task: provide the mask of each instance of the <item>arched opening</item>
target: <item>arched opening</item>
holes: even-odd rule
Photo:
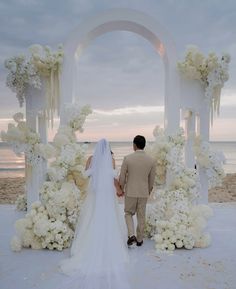
[[[151,44],[138,35],[130,32],[122,31],[116,31],[111,33],[107,33],[95,39],[77,61],[77,68],[75,86],[75,101],[78,101],[81,105],[90,104],[95,112],[89,117],[85,125],[85,130],[83,134],[79,136],[79,139],[85,141],[95,141],[101,137],[105,137],[112,141],[131,141],[133,136],[137,134],[144,134],[148,139],[152,139],[152,132],[154,127],[158,124],[164,127],[164,67],[162,59],[157,55]]]
[[[167,32],[158,22],[151,18],[149,16],[131,9],[115,9],[102,13],[95,17],[90,19],[76,29],[69,37],[65,45],[65,57],[62,75],[62,88],[61,86],[62,96],[61,103],[72,102],[75,96],[74,92],[75,82],[75,57],[78,59],[89,43],[98,37],[106,33],[119,30],[122,31],[129,31],[138,34],[150,42],[153,47],[160,55],[163,60],[165,73],[165,129],[170,133],[176,130],[179,126],[179,110],[180,106],[179,97],[179,82],[178,75],[176,71],[176,51],[172,39]],[[61,122],[63,123],[63,116],[62,114]]]

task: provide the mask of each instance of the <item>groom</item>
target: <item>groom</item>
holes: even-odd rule
[[[122,164],[119,182],[123,191],[125,192],[125,218],[127,226],[128,232],[128,239],[127,243],[129,247],[135,243],[138,246],[142,246],[143,242],[145,223],[146,204],[153,187],[155,175],[155,167],[154,160],[145,153],[144,150],[146,143],[145,137],[138,135],[133,139],[133,145],[134,153],[131,154],[125,157]],[[137,218],[137,223],[136,236],[135,236],[133,216],[136,214]]]

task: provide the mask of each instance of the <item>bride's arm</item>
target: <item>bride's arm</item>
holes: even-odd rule
[[[91,155],[87,160],[85,168],[85,170],[88,170],[90,166],[92,157]]]
[[[112,157],[112,162],[114,171],[116,168],[115,159]]]

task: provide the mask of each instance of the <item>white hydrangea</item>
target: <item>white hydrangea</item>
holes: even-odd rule
[[[34,166],[38,165],[41,161],[42,160],[42,156],[39,152],[37,148],[40,142],[40,135],[32,130],[27,126],[25,121],[22,121],[23,117],[23,113],[16,113],[13,117],[17,124],[11,124],[13,123],[8,124],[8,128],[7,132],[3,131],[1,132],[1,136],[2,140],[8,142],[9,144],[12,148],[14,152],[18,155],[25,153],[27,163],[33,166]]]
[[[29,48],[30,53],[29,57],[22,55],[10,58],[5,61],[5,66],[9,71],[6,82],[7,86],[14,92],[15,92],[19,102],[20,106],[22,106],[24,102],[26,95],[26,91],[29,86],[40,90],[42,84],[41,77],[47,77],[49,86],[52,87],[51,71],[55,75],[60,73],[61,66],[63,61],[63,51],[62,46],[59,46],[57,51],[53,52],[48,46],[43,47],[39,45],[34,45]],[[52,93],[52,91],[49,92]]]
[[[202,54],[196,46],[190,46],[186,51],[184,60],[182,62],[178,62],[177,66],[182,75],[187,78],[201,81],[205,88],[205,95],[206,99],[211,105],[212,110],[211,115],[213,119],[213,112],[217,112],[219,114],[220,101],[221,89],[223,88],[224,84],[229,78],[228,67],[230,60],[230,54],[223,54],[220,58],[214,53],[209,53],[207,57]]]
[[[17,198],[16,203],[15,201],[16,209],[19,211],[26,211],[27,209],[27,203],[26,194],[22,194],[24,195],[19,195]]]
[[[22,107],[26,95],[26,90],[29,85],[39,89],[41,86],[41,81],[36,69],[35,68],[26,58],[26,57],[22,55],[10,58],[5,61],[5,66],[9,71],[8,75],[7,76],[6,84],[12,91],[16,93],[16,98],[17,96],[20,106]]]
[[[204,237],[208,235],[204,231],[206,227],[207,219],[211,216],[212,211],[208,206],[194,205],[198,196],[199,184],[199,179],[198,172],[194,169],[189,169],[184,165],[183,156],[183,150],[184,142],[183,131],[181,130],[174,135],[168,136],[159,128],[156,128],[154,132],[155,136],[155,142],[152,146],[148,148],[148,152],[156,161],[157,169],[155,187],[153,195],[153,201],[148,208],[147,213],[146,232],[147,236],[152,238],[155,242],[155,248],[158,250],[172,251],[176,248],[182,248],[191,249],[196,246],[197,247],[208,245],[210,238]],[[166,183],[166,173],[168,170],[169,176],[168,189],[159,189],[163,187],[159,185],[158,178],[163,177],[162,185]]]
[[[222,185],[222,182],[225,176],[223,165],[225,161],[225,158],[222,152],[214,151],[211,148],[209,142],[203,141],[200,136],[197,137],[196,138],[195,136],[193,149],[196,156],[197,163],[199,167],[205,169],[207,177],[208,177],[208,185],[209,189]]]
[[[65,118],[68,126],[74,131],[84,132],[83,131],[83,126],[87,116],[92,113],[91,107],[87,105],[81,108],[78,103],[74,103],[72,104],[66,104],[64,112]]]
[[[156,192],[156,201],[152,204],[147,213],[147,224],[146,229],[147,235],[155,241],[155,248],[158,250],[165,250],[172,251],[176,248],[182,248],[191,249],[194,247],[199,247],[208,246],[210,238],[204,231],[206,227],[206,221],[212,214],[212,209],[205,205],[197,205],[193,206],[191,200],[189,200],[188,193],[183,190],[174,191],[162,190]]]
[[[160,187],[166,184],[167,176],[167,169],[169,172],[169,177],[171,177],[170,184],[169,184],[172,189],[176,189],[183,188],[191,195],[193,199],[196,198],[197,189],[199,185],[199,178],[196,170],[191,170],[186,168],[184,164],[183,155],[183,149],[185,141],[184,136],[184,132],[181,127],[175,134],[171,135],[166,135],[163,130],[157,126],[154,130],[155,142],[151,145],[147,147],[147,153],[155,160],[156,164],[156,168],[155,187]]]
[[[76,143],[75,131],[70,127],[61,127],[52,145],[47,145],[37,144],[36,148],[38,153],[46,157],[55,157],[55,160],[51,162],[48,171],[48,176],[49,180],[45,181],[40,191],[40,201],[33,203],[30,210],[25,217],[16,221],[15,226],[18,239],[18,243],[14,242],[16,248],[25,247],[30,247],[33,249],[39,249],[44,248],[60,250],[69,247],[73,238],[75,229],[83,202],[86,189],[87,181],[84,175],[84,171],[86,150],[86,146],[82,145]]]
[[[25,218],[16,221],[15,225],[17,236],[13,238],[12,244],[20,250],[21,247],[30,247],[33,249],[39,249],[44,248],[61,250],[70,246],[72,240],[74,235],[74,232],[81,206],[80,197],[80,191],[73,182],[65,182],[61,184],[52,182],[45,182],[41,192],[41,202],[37,202],[33,203],[30,212],[26,214]]]

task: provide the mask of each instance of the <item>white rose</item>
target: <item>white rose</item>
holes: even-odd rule
[[[34,239],[32,243],[31,244],[32,249],[37,250],[39,250],[43,248],[42,245],[42,243],[38,240]]]
[[[167,248],[169,251],[174,251],[175,249],[175,245],[173,244],[169,244]]]
[[[193,244],[192,243],[188,243],[184,245],[185,248],[189,250],[193,249]]]
[[[55,157],[57,152],[55,147],[50,144],[41,144],[41,143],[37,145],[37,150],[41,156],[45,159],[49,159]]]
[[[70,143],[70,139],[68,139],[68,136],[64,134],[60,133],[57,133],[54,138],[53,142],[56,147],[61,147],[65,145]]]
[[[154,234],[154,239],[157,244],[161,244],[163,241],[163,239],[161,235],[160,234],[156,234],[155,236]]]
[[[177,240],[175,244],[177,248],[182,248],[183,246],[183,242],[180,240],[178,240],[178,242]]]
[[[37,44],[34,44],[29,47],[29,51],[34,55],[41,55],[43,51],[43,47],[41,45]]]

